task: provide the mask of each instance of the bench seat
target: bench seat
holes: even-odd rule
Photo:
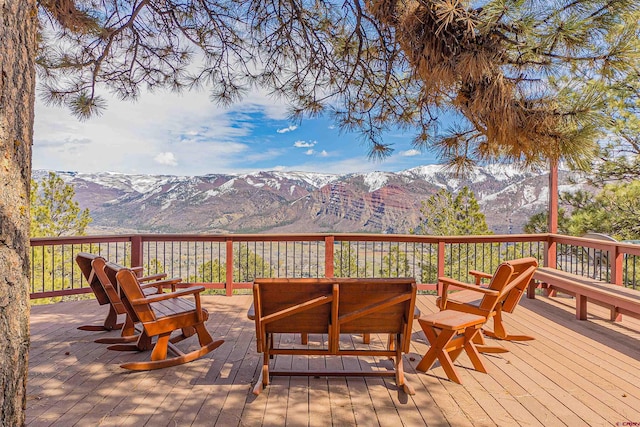
[[[617,321],[621,320],[621,315],[625,314],[640,319],[640,292],[623,286],[605,282],[548,267],[539,267],[534,274],[534,283],[531,284],[527,295],[530,299],[535,297],[536,282],[541,283],[543,287],[549,291],[559,291],[574,296],[576,300],[576,319],[587,320],[587,301],[611,309],[611,320]]]

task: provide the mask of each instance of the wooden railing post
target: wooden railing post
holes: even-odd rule
[[[544,267],[557,268],[557,243],[555,240],[554,236],[550,234],[547,239],[546,243],[546,247],[544,259]]]
[[[334,277],[334,244],[335,236],[325,236],[325,277]]]
[[[226,239],[226,282],[225,284],[226,296],[233,296],[233,278],[234,274],[233,257],[233,239]]]
[[[611,273],[611,283],[618,285],[623,285],[623,267],[624,255],[619,249],[618,245],[613,245],[610,251],[609,261],[610,265],[609,265]]]
[[[143,266],[143,252],[142,237],[139,235],[132,235],[131,238],[131,267],[139,267]]]
[[[442,286],[438,279],[440,277],[445,275],[445,258],[446,254],[445,247],[445,241],[438,241],[437,269],[437,278],[436,276],[437,291],[438,295],[442,295]]]

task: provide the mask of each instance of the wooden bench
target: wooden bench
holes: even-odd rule
[[[587,301],[610,309],[610,319],[614,321],[620,321],[623,314],[640,319],[640,292],[618,285],[598,280],[547,267],[539,267],[534,274],[534,282],[530,284],[527,294],[528,298],[535,298],[535,290],[539,282],[549,295],[559,291],[574,296],[576,300],[576,319],[587,320]]]
[[[263,353],[263,366],[253,391],[257,396],[269,382],[269,378],[274,375],[299,376],[395,376],[397,386],[408,394],[415,394],[414,390],[405,382],[402,358],[402,354],[409,351],[417,287],[414,279],[324,279],[256,279],[253,286],[256,333],[258,351]],[[388,357],[395,360],[393,371],[315,371],[269,370],[269,361],[275,355],[373,356]],[[391,334],[394,338],[393,345],[382,349],[368,348],[364,349],[344,348],[340,341],[340,334]],[[276,340],[273,335],[282,333],[305,334],[322,334],[327,338],[319,345],[287,345],[281,340]]]

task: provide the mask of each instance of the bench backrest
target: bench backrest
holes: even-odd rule
[[[376,333],[403,334],[402,351],[408,351],[417,289],[414,278],[390,279],[356,279],[334,278],[302,279],[254,279],[254,302],[256,325],[256,332],[261,335],[265,333],[329,333],[336,346],[339,333]]]
[[[267,318],[264,327],[266,333],[328,333],[331,316],[331,304],[333,300],[333,281],[328,279],[255,279],[253,289],[256,321],[260,318]],[[288,310],[287,315],[277,319],[270,320],[269,316]],[[304,306],[311,301],[318,301],[313,306]],[[325,297],[324,304],[319,300]]]
[[[402,351],[408,353],[411,334],[411,327],[414,314],[417,287],[414,278],[359,278],[357,279],[336,279],[339,284],[338,315],[339,333],[364,333],[403,334]]]

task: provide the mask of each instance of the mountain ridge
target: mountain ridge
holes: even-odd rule
[[[467,185],[475,194],[492,230],[497,233],[518,233],[532,214],[546,209],[548,201],[548,172],[524,171],[509,165],[493,165],[476,167],[464,177],[457,176],[440,165],[425,165],[397,172],[381,172],[334,174],[306,172],[261,171],[248,174],[211,174],[196,176],[129,174],[109,172],[87,173],[56,171],[65,182],[74,186],[80,207],[89,209],[94,220],[89,231],[102,233],[124,231],[178,233],[224,232],[238,233],[285,232],[348,232],[407,233],[419,224],[421,202],[442,188],[454,193]],[[560,170],[560,190],[572,192],[587,187],[584,183],[571,183],[572,172]],[[37,180],[42,179],[49,171],[35,170],[32,177]]]

